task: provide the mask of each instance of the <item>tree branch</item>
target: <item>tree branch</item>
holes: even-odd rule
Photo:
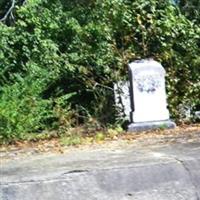
[[[2,22],[6,20],[10,13],[12,13],[12,11],[15,6],[15,0],[12,0],[12,3],[10,7],[3,17],[3,18],[0,19],[0,22]]]

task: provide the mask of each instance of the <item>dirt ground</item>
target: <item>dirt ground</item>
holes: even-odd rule
[[[141,146],[161,144],[167,145],[173,143],[182,143],[195,142],[200,141],[200,124],[196,124],[194,125],[185,125],[179,126],[174,129],[162,130],[148,131],[136,133],[126,133],[126,132],[116,135],[107,137],[103,140],[98,141],[89,139],[86,138],[81,145],[67,146],[63,145],[60,141],[60,138],[54,138],[46,140],[42,140],[35,142],[26,141],[22,142],[18,142],[12,145],[6,145],[0,146],[0,163],[3,163],[12,159],[19,159],[28,157],[32,155],[51,154],[60,154],[65,153],[69,151],[75,151],[78,149],[99,149],[111,148],[113,149],[118,148],[122,148],[130,144],[133,145]]]

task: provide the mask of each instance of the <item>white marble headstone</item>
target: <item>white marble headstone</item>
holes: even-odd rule
[[[142,60],[140,61],[136,61],[129,64],[129,68],[131,87],[131,97],[132,109],[131,116],[132,122],[136,123],[145,122],[150,122],[168,120],[169,118],[169,112],[167,108],[166,94],[165,87],[165,71],[161,64],[153,60]]]

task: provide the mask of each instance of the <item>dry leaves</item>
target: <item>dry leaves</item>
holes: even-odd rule
[[[146,145],[151,144],[155,144],[181,142],[189,142],[200,141],[200,123],[195,125],[183,125],[174,129],[147,131],[136,133],[124,133],[117,135],[111,136],[113,135],[107,137],[103,140],[95,141],[94,138],[86,136],[83,141],[82,145],[78,145],[74,147],[67,147],[62,145],[59,138],[54,138],[46,140],[42,140],[37,142],[30,142],[26,141],[22,142],[17,142],[13,145],[5,145],[0,147],[0,161],[11,159],[17,159],[17,157],[33,155],[43,153],[52,153],[61,154],[65,152],[70,148],[78,148],[80,147],[84,148],[90,145],[106,145],[110,146],[111,142],[115,141],[116,142],[125,141],[128,143],[134,143],[140,145],[144,144]]]

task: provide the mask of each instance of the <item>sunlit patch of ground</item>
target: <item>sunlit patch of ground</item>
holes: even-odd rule
[[[68,151],[74,151],[78,148],[81,149],[81,148],[85,149],[86,148],[90,149],[99,148],[121,148],[130,144],[139,146],[167,144],[178,143],[183,143],[196,142],[200,141],[200,124],[196,124],[194,125],[184,125],[174,128],[176,129],[161,130],[147,131],[135,133],[127,133],[122,131],[120,132],[113,129],[109,130],[105,133],[101,131],[96,133],[75,138],[70,138],[71,140],[67,137],[62,138],[56,137],[51,138],[47,139],[42,139],[35,142],[33,141],[29,141],[17,142],[11,145],[2,145],[0,148],[0,162],[2,163],[12,159],[19,159],[23,157],[28,157],[32,155],[43,154],[60,154],[65,153]]]

